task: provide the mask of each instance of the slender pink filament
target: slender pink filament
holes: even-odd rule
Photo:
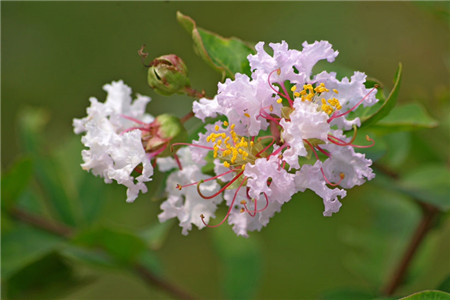
[[[375,145],[375,141],[369,137],[367,135],[366,138],[367,140],[371,142],[373,142],[369,145],[356,145],[352,144],[353,139],[349,142],[348,143],[338,138],[331,135],[328,135],[328,140],[333,143],[339,146],[350,146],[356,148],[369,148]]]
[[[241,169],[239,168],[235,169],[232,169],[220,174],[213,177],[211,177],[207,179],[201,180],[200,182],[196,182],[181,186],[181,188],[183,188],[194,185],[198,185],[201,182],[207,182],[218,178],[233,172]]]
[[[177,154],[175,153],[173,153],[174,158],[178,166],[179,170],[182,170],[182,165]]]
[[[266,199],[266,203],[263,209],[257,209],[257,200],[255,197],[255,202],[254,207],[255,207],[253,211],[254,214],[252,215],[248,209],[245,203],[244,206],[244,207],[247,213],[249,213],[249,215],[253,217],[257,214],[256,213],[264,211],[266,209],[267,209],[269,202],[267,195],[264,191],[263,193]]]
[[[322,153],[328,157],[331,157],[331,154],[325,150],[323,149],[318,145],[315,147]]]
[[[332,186],[336,186],[340,185],[340,184],[344,178],[345,177],[341,177],[339,181],[337,183],[333,183],[329,181],[329,180],[326,176],[322,167],[320,167],[320,170],[326,183]],[[313,152],[317,160],[319,160],[319,159],[318,155],[313,146],[310,142],[305,139],[303,141],[307,143],[309,145]]]
[[[222,187],[219,191],[214,194],[210,196],[204,196],[200,190],[200,186],[201,182],[200,181],[197,185],[197,191],[202,198],[207,199],[211,199],[217,196],[223,192],[226,189],[243,174],[244,171],[242,171],[236,175],[232,180]],[[241,181],[244,182],[244,181],[245,180]]]
[[[217,227],[221,225],[226,221],[230,214],[232,209],[233,209],[234,203],[236,199],[238,192],[242,186],[245,181],[246,180],[242,180],[234,195],[233,199],[229,207],[228,211],[226,215],[220,223],[215,225],[210,225],[205,223],[203,215],[201,215],[201,219],[204,225],[211,228]],[[238,175],[242,174],[242,172]]]
[[[266,136],[258,138],[258,141],[263,140],[261,139],[271,138],[272,140],[269,145],[264,148],[255,155],[256,156],[258,157],[260,154],[264,152],[268,149],[274,144],[275,140],[275,138],[271,136]]]
[[[150,130],[149,128],[139,127],[133,127],[126,129],[121,132],[120,131],[120,135],[121,135],[127,132],[137,129],[143,131],[145,131],[149,132]]]
[[[173,148],[174,146],[183,145],[196,147],[209,150],[214,150],[214,148],[200,145],[196,144],[184,143],[175,143],[171,145],[171,152],[173,152]]]
[[[150,153],[150,158],[152,158],[158,155],[164,151],[167,147],[169,145],[165,144],[161,147],[161,148],[155,151]]]
[[[274,156],[281,152],[284,148],[288,147],[288,144],[284,144],[276,150],[274,152],[269,155],[270,156]]]
[[[352,111],[356,109],[376,88],[377,87],[373,87],[359,102],[350,109],[342,114],[336,115],[336,112],[329,118],[327,122],[329,123],[333,120],[340,117],[344,116],[348,114]]]
[[[277,94],[282,97],[286,98],[287,97],[279,92],[279,91],[275,89],[270,81],[270,77],[271,77],[273,73],[278,71],[278,69],[277,69],[273,71],[269,74],[268,79],[268,83],[272,90]]]
[[[121,118],[122,117],[129,120],[142,125],[148,126],[150,125],[144,122],[139,120],[132,117],[131,117],[121,114]]]
[[[289,94],[286,89],[284,83],[280,84],[280,85],[282,88],[285,94],[287,95],[286,99],[288,100],[291,107],[292,109],[293,105],[293,101],[290,97]]]

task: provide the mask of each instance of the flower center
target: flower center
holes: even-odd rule
[[[228,168],[232,167],[234,169],[238,168],[245,169],[245,165],[248,163],[254,163],[256,159],[263,156],[261,152],[263,149],[262,143],[258,140],[256,142],[248,138],[237,135],[234,129],[236,124],[231,124],[229,127],[229,132],[218,132],[222,128],[218,125],[215,126],[215,132],[211,133],[205,141],[213,143],[214,158],[218,158],[222,160],[224,166]],[[225,121],[223,126],[228,127],[228,122]]]
[[[343,107],[340,104],[339,100],[334,97],[326,99],[320,96],[326,92],[330,92],[330,90],[326,87],[324,83],[321,83],[314,88],[312,84],[307,84],[303,85],[303,89],[299,93],[297,90],[297,86],[292,86],[291,90],[293,93],[294,97],[301,98],[301,101],[309,101],[315,103],[321,102],[322,104],[319,108],[330,116],[334,111],[339,110]],[[333,93],[338,94],[338,91],[335,89],[333,89]]]

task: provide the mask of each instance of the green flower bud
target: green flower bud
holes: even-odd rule
[[[172,155],[170,149],[170,145],[174,143],[181,142],[185,142],[187,139],[187,132],[186,130],[180,121],[180,119],[174,116],[167,114],[163,114],[156,117],[155,121],[151,123],[151,130],[147,133],[143,133],[142,139],[143,139],[145,150],[148,152],[157,152],[161,151],[158,155],[158,157],[163,157]]]
[[[177,93],[185,93],[190,87],[190,82],[187,74],[188,72],[186,65],[181,58],[173,54],[169,54],[157,58],[152,61],[148,70],[148,85],[160,94],[167,96]]]

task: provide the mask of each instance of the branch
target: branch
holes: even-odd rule
[[[391,278],[383,290],[383,294],[388,296],[392,295],[401,283],[416,252],[429,231],[432,227],[432,222],[439,212],[439,209],[432,205],[424,203],[413,197],[412,199],[422,208],[422,218],[415,231],[398,265],[394,271]],[[399,174],[383,165],[375,163],[374,166],[380,171],[394,180],[398,180],[401,176]]]
[[[13,217],[23,222],[57,235],[69,239],[74,235],[74,229],[63,224],[49,221],[39,216],[34,215],[20,209],[13,208],[10,212]],[[196,299],[184,291],[157,276],[151,272],[141,264],[137,264],[132,267],[134,272],[144,280],[148,284],[156,287],[167,292],[169,294],[178,299],[187,300]]]
[[[134,266],[134,271],[148,284],[156,286],[166,291],[170,292],[171,295],[177,298],[185,300],[193,300],[197,298],[195,298],[184,291],[179,289],[178,287],[174,286],[168,282],[164,281],[148,270],[148,269],[141,265],[138,264]]]
[[[401,260],[387,284],[382,293],[388,296],[393,294],[402,281],[412,260],[420,245],[429,231],[432,227],[432,222],[439,211],[437,208],[431,205],[419,202],[423,209],[423,216],[421,221],[417,227],[403,256]]]
[[[52,233],[66,238],[70,238],[73,234],[73,229],[63,224],[57,223],[52,222],[40,217],[31,214],[27,212],[17,208],[13,208],[10,213],[17,219],[23,222],[45,230]]]

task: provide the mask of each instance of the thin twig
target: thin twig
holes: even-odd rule
[[[422,218],[410,240],[409,244],[404,253],[400,261],[383,290],[383,294],[389,296],[393,294],[402,282],[405,275],[412,260],[420,245],[431,228],[435,217],[439,214],[439,209],[432,205],[419,201],[418,199],[412,198],[422,209]],[[380,171],[394,180],[398,180],[401,176],[394,171],[380,164],[375,163],[374,166]]]
[[[188,113],[180,119],[180,122],[183,124],[187,121],[193,117],[194,117],[194,112],[191,111]]]
[[[65,238],[71,238],[75,233],[74,229],[60,223],[52,222],[41,217],[29,213],[21,209],[13,208],[10,213],[15,218],[23,222]],[[148,284],[156,287],[166,292],[177,299],[188,300],[197,299],[172,284],[158,277],[140,263],[133,266],[133,271],[143,279]]]
[[[424,239],[429,231],[432,227],[432,223],[439,210],[435,207],[431,205],[419,202],[423,209],[423,216],[421,221],[417,227],[404,254],[403,255],[401,260],[391,277],[382,293],[388,296],[393,294],[399,285],[401,284],[404,277],[411,262],[421,243]]]
[[[62,236],[66,238],[70,238],[73,234],[73,229],[63,224],[57,223],[52,222],[40,217],[31,214],[27,212],[16,208],[11,209],[11,213],[16,219],[20,220],[25,223],[29,224],[57,235]]]
[[[192,296],[188,294],[184,291],[166,281],[161,280],[160,278],[156,276],[143,266],[138,264],[139,265],[135,265],[134,270],[147,284],[154,285],[164,290],[169,291],[171,295],[179,299],[188,300],[197,299]]]
[[[190,87],[185,87],[185,91],[186,95],[187,95],[194,98],[201,99],[199,98],[203,98],[212,99],[207,97],[206,98],[206,94],[204,90],[200,91],[198,91]]]

